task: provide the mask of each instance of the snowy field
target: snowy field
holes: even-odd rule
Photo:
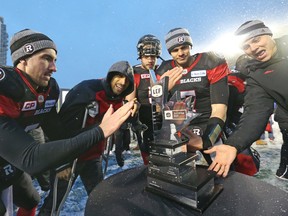
[[[260,171],[255,177],[260,180],[264,181],[277,187],[288,192],[288,181],[280,180],[274,176],[279,165],[280,157],[280,150],[282,142],[281,134],[278,127],[277,123],[274,123],[273,125],[275,140],[271,141],[266,137],[267,145],[259,145],[253,144],[253,147],[260,153],[261,157]],[[86,203],[88,197],[80,179],[78,178],[69,195],[63,208],[60,215],[63,216],[80,216],[84,215],[84,211]],[[109,164],[105,178],[127,169],[142,165],[142,161],[139,150],[133,150],[137,144],[133,140],[131,146],[131,151],[124,153],[125,160],[125,164],[121,169],[117,164],[113,152],[110,156]],[[41,191],[39,187],[35,181],[35,185],[38,189],[42,197],[46,197],[46,193]]]
[[[262,145],[264,146],[253,144],[252,147],[253,147],[259,152],[261,157],[260,160],[260,172],[255,175],[256,178],[266,182],[280,188],[281,189],[288,192],[288,181],[281,180],[275,177],[276,170],[278,169],[280,160],[280,152],[282,143],[283,143],[281,134],[277,123],[275,121],[272,127],[275,137],[275,141],[270,141],[267,137],[267,131],[266,133],[266,137],[267,145]]]
[[[64,205],[60,215],[63,216],[80,216],[84,215],[84,211],[86,203],[88,197],[80,179],[78,177]],[[131,150],[136,147],[136,142],[134,141],[130,144],[131,151],[127,152],[124,152],[125,162],[124,166],[122,168],[118,166],[116,161],[114,152],[111,153],[109,159],[109,165],[106,172],[105,179],[112,175],[133,167],[140,166],[143,164],[142,159],[140,155],[140,151],[138,150]],[[43,198],[47,195],[46,192],[41,191],[40,187],[38,185],[36,181],[35,184],[42,198]],[[103,163],[103,168],[104,166],[104,161]],[[40,207],[42,203],[38,206]]]

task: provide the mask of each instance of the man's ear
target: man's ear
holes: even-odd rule
[[[27,63],[26,59],[21,59],[23,60],[19,60],[20,63],[25,65],[26,67]]]

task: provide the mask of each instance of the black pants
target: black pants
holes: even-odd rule
[[[279,168],[285,169],[288,164],[288,130],[286,128],[282,127],[281,123],[279,123],[279,127],[282,134],[283,142],[281,149],[281,153],[280,162]]]
[[[130,130],[129,128],[123,129],[120,128],[120,129],[115,132],[114,135],[115,151],[117,152],[121,152],[121,153],[125,150],[129,150],[130,148],[131,139]]]
[[[139,112],[139,120],[149,128],[147,130],[143,132],[143,143],[141,143],[140,148],[141,152],[144,152],[149,153],[149,147],[148,143],[152,141],[153,141],[154,137],[153,136],[153,130],[152,113],[151,106],[144,105],[140,107]]]
[[[13,188],[13,203],[17,206],[29,210],[37,206],[41,199],[41,198],[36,189],[34,188],[31,177],[28,174],[24,173],[12,184]],[[4,203],[0,203],[0,215],[3,215],[6,211],[5,206],[1,205]]]

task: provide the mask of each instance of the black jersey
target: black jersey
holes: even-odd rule
[[[136,95],[137,99],[141,105],[147,105],[151,106],[151,104],[149,100],[149,96],[150,80],[150,74],[148,70],[142,68],[141,65],[137,65],[133,67],[134,73],[134,81],[136,88]]]
[[[0,74],[2,74],[2,78],[0,82],[0,98],[1,102],[0,107],[0,116],[5,117],[12,118],[17,121],[18,124],[22,126],[25,131],[27,132],[36,128],[41,124],[44,128],[47,121],[47,115],[51,116],[50,117],[56,113],[56,103],[58,99],[59,93],[59,88],[57,82],[52,77],[48,87],[44,88],[40,87],[36,90],[32,85],[33,81],[26,75],[18,69],[8,68],[1,67],[0,70]],[[53,130],[51,133],[48,127],[45,132],[50,135],[50,139],[56,138],[54,137],[61,134],[59,133],[55,134]]]
[[[210,117],[211,113],[211,104],[227,104],[228,100],[228,92],[227,77],[229,70],[228,66],[224,58],[222,58],[211,52],[206,53],[200,53],[193,56],[194,62],[188,68],[184,68],[182,73],[182,77],[170,91],[172,96],[176,91],[180,92],[181,99],[190,96],[195,96],[195,100],[193,109],[197,112],[202,114],[201,118],[206,121]],[[169,70],[177,66],[174,60],[169,60],[162,63],[156,71],[158,77],[162,75]]]
[[[32,175],[43,171],[50,168],[58,166],[77,157],[80,153],[86,150],[104,138],[103,132],[98,126],[74,138],[59,140],[58,139],[66,136],[65,132],[65,128],[63,128],[56,111],[56,103],[58,98],[59,90],[56,82],[52,77],[47,88],[35,88],[31,79],[23,72],[14,68],[0,67],[0,132],[1,136],[0,145],[0,168],[4,169],[7,165],[15,167]],[[57,141],[52,141],[48,144],[42,145],[37,144],[31,136],[26,132],[38,126],[41,126],[46,135],[53,140],[57,138]],[[11,174],[9,170],[4,170],[5,178]],[[3,176],[0,176],[1,181]]]

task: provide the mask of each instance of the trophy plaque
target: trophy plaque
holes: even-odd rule
[[[190,153],[186,151],[186,145],[193,134],[189,131],[189,127],[193,124],[193,120],[202,114],[193,112],[194,95],[190,95],[185,98],[181,98],[180,93],[176,92],[168,101],[168,77],[164,77],[161,81],[157,82],[154,73],[154,71],[150,70],[151,86],[150,92],[151,100],[154,136],[154,140],[149,143],[150,152],[149,159],[146,190],[174,201],[189,207],[199,212],[203,212],[216,197],[220,194],[223,189],[222,185],[215,185],[214,180],[216,173],[212,171],[207,171],[208,166],[198,165],[199,156],[195,153]]]

